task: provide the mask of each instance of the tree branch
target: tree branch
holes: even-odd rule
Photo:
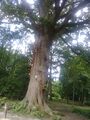
[[[71,51],[77,55],[81,55],[80,52],[79,50],[79,52],[74,49],[71,45],[69,45],[63,37],[61,37],[62,41],[71,49]]]
[[[76,27],[87,24],[90,24],[90,19],[88,19],[84,20],[85,21],[75,23],[73,22],[65,24],[63,25],[66,27]]]
[[[23,10],[24,8],[24,12],[25,10],[28,14],[29,20],[34,28],[36,29],[37,25],[35,22],[37,18],[36,13],[35,15],[34,11],[30,6],[25,0],[22,0],[21,6],[20,6]]]
[[[65,19],[63,23],[63,24],[67,23],[70,18],[73,18],[73,15],[79,10],[86,6],[90,3],[90,0],[85,0],[82,2],[80,2],[78,6],[73,8],[69,10],[67,14],[65,15]],[[75,5],[74,4],[74,6],[75,6]]]
[[[90,61],[89,57],[90,59],[90,54],[89,50],[87,51],[80,46],[74,47],[76,46],[72,47],[72,45],[68,44],[68,42],[62,37],[61,36],[62,41],[69,47],[74,54],[78,55],[82,55],[82,58],[88,62],[90,65]],[[70,39],[73,39],[70,35],[68,36],[72,38]]]
[[[12,18],[10,19],[15,19],[15,17],[19,19],[22,23],[24,25],[28,27],[29,28],[30,27],[31,29],[31,25],[33,29],[36,30],[37,26],[36,22],[36,18],[37,18],[35,13],[34,12],[34,11],[28,3],[24,0],[21,0],[23,1],[19,4],[17,1],[17,0],[16,1],[16,3],[14,3],[11,1],[7,2],[3,1],[2,6],[2,12],[3,10],[8,17],[8,15]]]
[[[62,31],[60,30],[64,30],[64,34],[71,33],[72,33],[84,27],[86,27],[86,25],[90,24],[90,19],[86,19],[88,20],[85,20],[81,22],[73,23],[74,22],[63,24],[65,25],[57,25],[56,29],[56,33],[57,31],[58,33]]]
[[[54,20],[55,22],[60,18],[60,14],[65,5],[67,1],[68,0],[63,0],[60,7],[60,0],[55,0],[55,19]]]

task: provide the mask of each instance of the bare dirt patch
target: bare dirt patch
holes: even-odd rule
[[[7,118],[5,119],[4,116],[4,112],[0,112],[0,120],[6,120],[8,119],[9,120],[41,120],[37,118],[35,118],[27,117],[15,115],[15,114],[8,113],[7,116]]]

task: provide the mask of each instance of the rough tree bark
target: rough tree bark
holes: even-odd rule
[[[36,40],[33,54],[32,67],[30,73],[30,81],[26,95],[24,100],[25,100],[26,103],[27,101],[28,107],[31,110],[33,107],[34,106],[38,107],[43,110],[45,111],[49,110],[49,109],[46,103],[44,98],[45,90],[45,86],[48,75],[48,57],[50,44],[49,43],[49,38],[47,34],[40,34],[42,33],[38,34],[37,36],[37,33],[35,38]]]

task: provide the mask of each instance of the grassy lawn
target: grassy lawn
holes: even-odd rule
[[[80,114],[88,118],[90,118],[90,107],[82,106],[84,107],[78,106],[74,106],[73,108],[73,112]]]
[[[70,104],[63,103],[57,102],[51,102],[49,103],[51,108],[56,111],[58,111],[61,115],[63,111],[63,113],[66,112],[71,112],[75,113],[80,114],[88,118],[90,118],[90,107],[88,106],[82,106]]]

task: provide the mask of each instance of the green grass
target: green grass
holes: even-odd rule
[[[27,108],[23,103],[23,102],[20,101],[10,100],[5,97],[1,97],[3,98],[0,98],[0,110],[3,111],[4,111],[4,106],[6,102],[8,107],[8,112],[12,112],[19,115],[29,116],[27,115],[34,116],[35,116],[39,118],[44,116],[44,113],[40,111],[38,110],[40,109],[35,109],[35,108],[31,111],[28,109]]]
[[[90,107],[86,106],[80,106],[76,105],[68,104],[57,102],[50,102],[49,104],[50,108],[54,111],[53,114],[52,118],[54,119],[52,120],[61,120],[61,117],[59,116],[64,116],[64,113],[63,112],[67,112],[66,111],[70,112],[74,112],[82,115],[86,117],[90,118]],[[47,115],[43,112],[36,108],[35,108],[31,111],[28,110],[26,106],[24,106],[24,104],[20,101],[8,100],[8,99],[4,97],[5,98],[0,98],[0,110],[4,110],[2,109],[5,103],[7,103],[10,109],[9,110],[9,111],[19,115],[30,116],[34,117],[32,116],[34,116],[38,118],[41,118],[48,117],[46,118],[51,117]],[[62,113],[62,109],[63,111]]]
[[[73,112],[80,114],[90,119],[90,107],[82,107],[74,106],[73,108]]]
[[[37,107],[33,107],[32,111],[31,111],[23,104],[24,103],[20,101],[10,100],[5,97],[1,97],[3,98],[0,98],[0,110],[3,111],[5,110],[3,108],[6,102],[9,109],[8,112],[17,114],[18,115],[24,116],[29,117],[27,116],[38,118],[52,118],[52,120],[61,120],[60,116],[54,113],[52,114],[54,115],[50,115],[43,111],[42,111]]]
[[[74,104],[69,104],[57,102],[51,102],[49,103],[51,108],[56,111],[58,111],[56,112],[62,116],[62,111],[63,113],[67,111],[68,112],[73,112],[79,114],[83,115],[81,116],[85,116],[85,117],[90,119],[90,107],[88,106],[84,106],[74,105],[76,104],[72,105]]]

